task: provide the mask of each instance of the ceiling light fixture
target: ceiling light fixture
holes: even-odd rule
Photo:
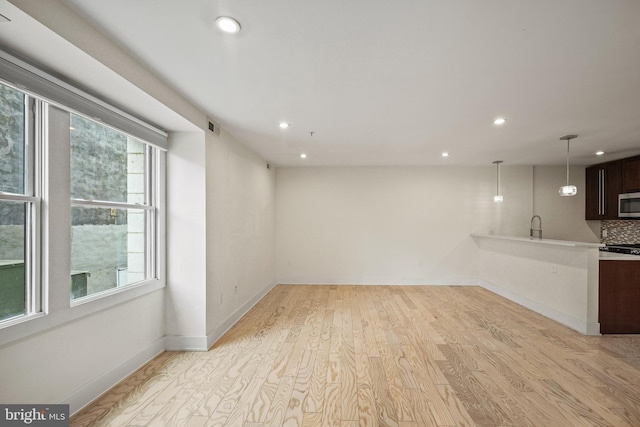
[[[570,149],[569,145],[571,139],[577,138],[578,135],[566,135],[562,137],[561,136],[560,140],[567,140],[567,152],[566,171],[567,181],[565,186],[561,186],[559,190],[560,196],[575,196],[577,193],[577,186],[569,184],[569,155]]]
[[[506,119],[501,117],[497,118],[493,121],[494,126],[495,125],[504,125],[502,124],[506,123]]]
[[[290,127],[290,124],[285,122],[281,122],[280,121],[279,126],[282,129],[286,129]]]
[[[449,153],[448,152],[444,152],[440,155],[443,157],[448,157],[449,155]]]
[[[595,155],[600,156],[605,154],[605,152],[600,150],[599,152],[598,150],[595,154]]]
[[[301,155],[300,153],[300,158],[302,159],[306,159],[307,157],[308,156],[304,153],[302,153]]]
[[[233,18],[226,16],[221,16],[216,18],[215,22],[219,29],[224,32],[228,34],[236,34],[240,31],[241,27],[238,21]]]
[[[497,160],[492,162],[492,163],[496,165],[496,194],[494,197],[494,202],[496,203],[500,203],[503,201],[503,197],[500,193],[500,176],[499,165],[504,162],[501,160]]]

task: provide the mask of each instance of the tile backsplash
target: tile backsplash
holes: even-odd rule
[[[640,220],[609,220],[601,222],[601,229],[602,243],[611,245],[612,244],[629,244],[640,243]]]

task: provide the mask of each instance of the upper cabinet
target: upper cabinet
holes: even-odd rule
[[[621,160],[621,193],[632,192],[640,192],[640,156],[637,156]]]
[[[618,218],[618,195],[621,191],[621,165],[620,161],[615,161],[588,167],[586,170],[586,189],[585,196],[586,202],[585,219],[590,220],[609,220]]]

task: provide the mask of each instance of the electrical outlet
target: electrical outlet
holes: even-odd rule
[[[238,287],[237,284],[234,288],[234,295],[237,294]]]
[[[557,265],[552,265],[551,268],[551,272],[553,273],[557,273]]]

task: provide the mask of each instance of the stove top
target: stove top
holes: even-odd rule
[[[626,254],[636,255],[640,255],[640,244],[636,243],[637,244],[619,244],[609,245],[600,248],[600,251],[619,253]]]

